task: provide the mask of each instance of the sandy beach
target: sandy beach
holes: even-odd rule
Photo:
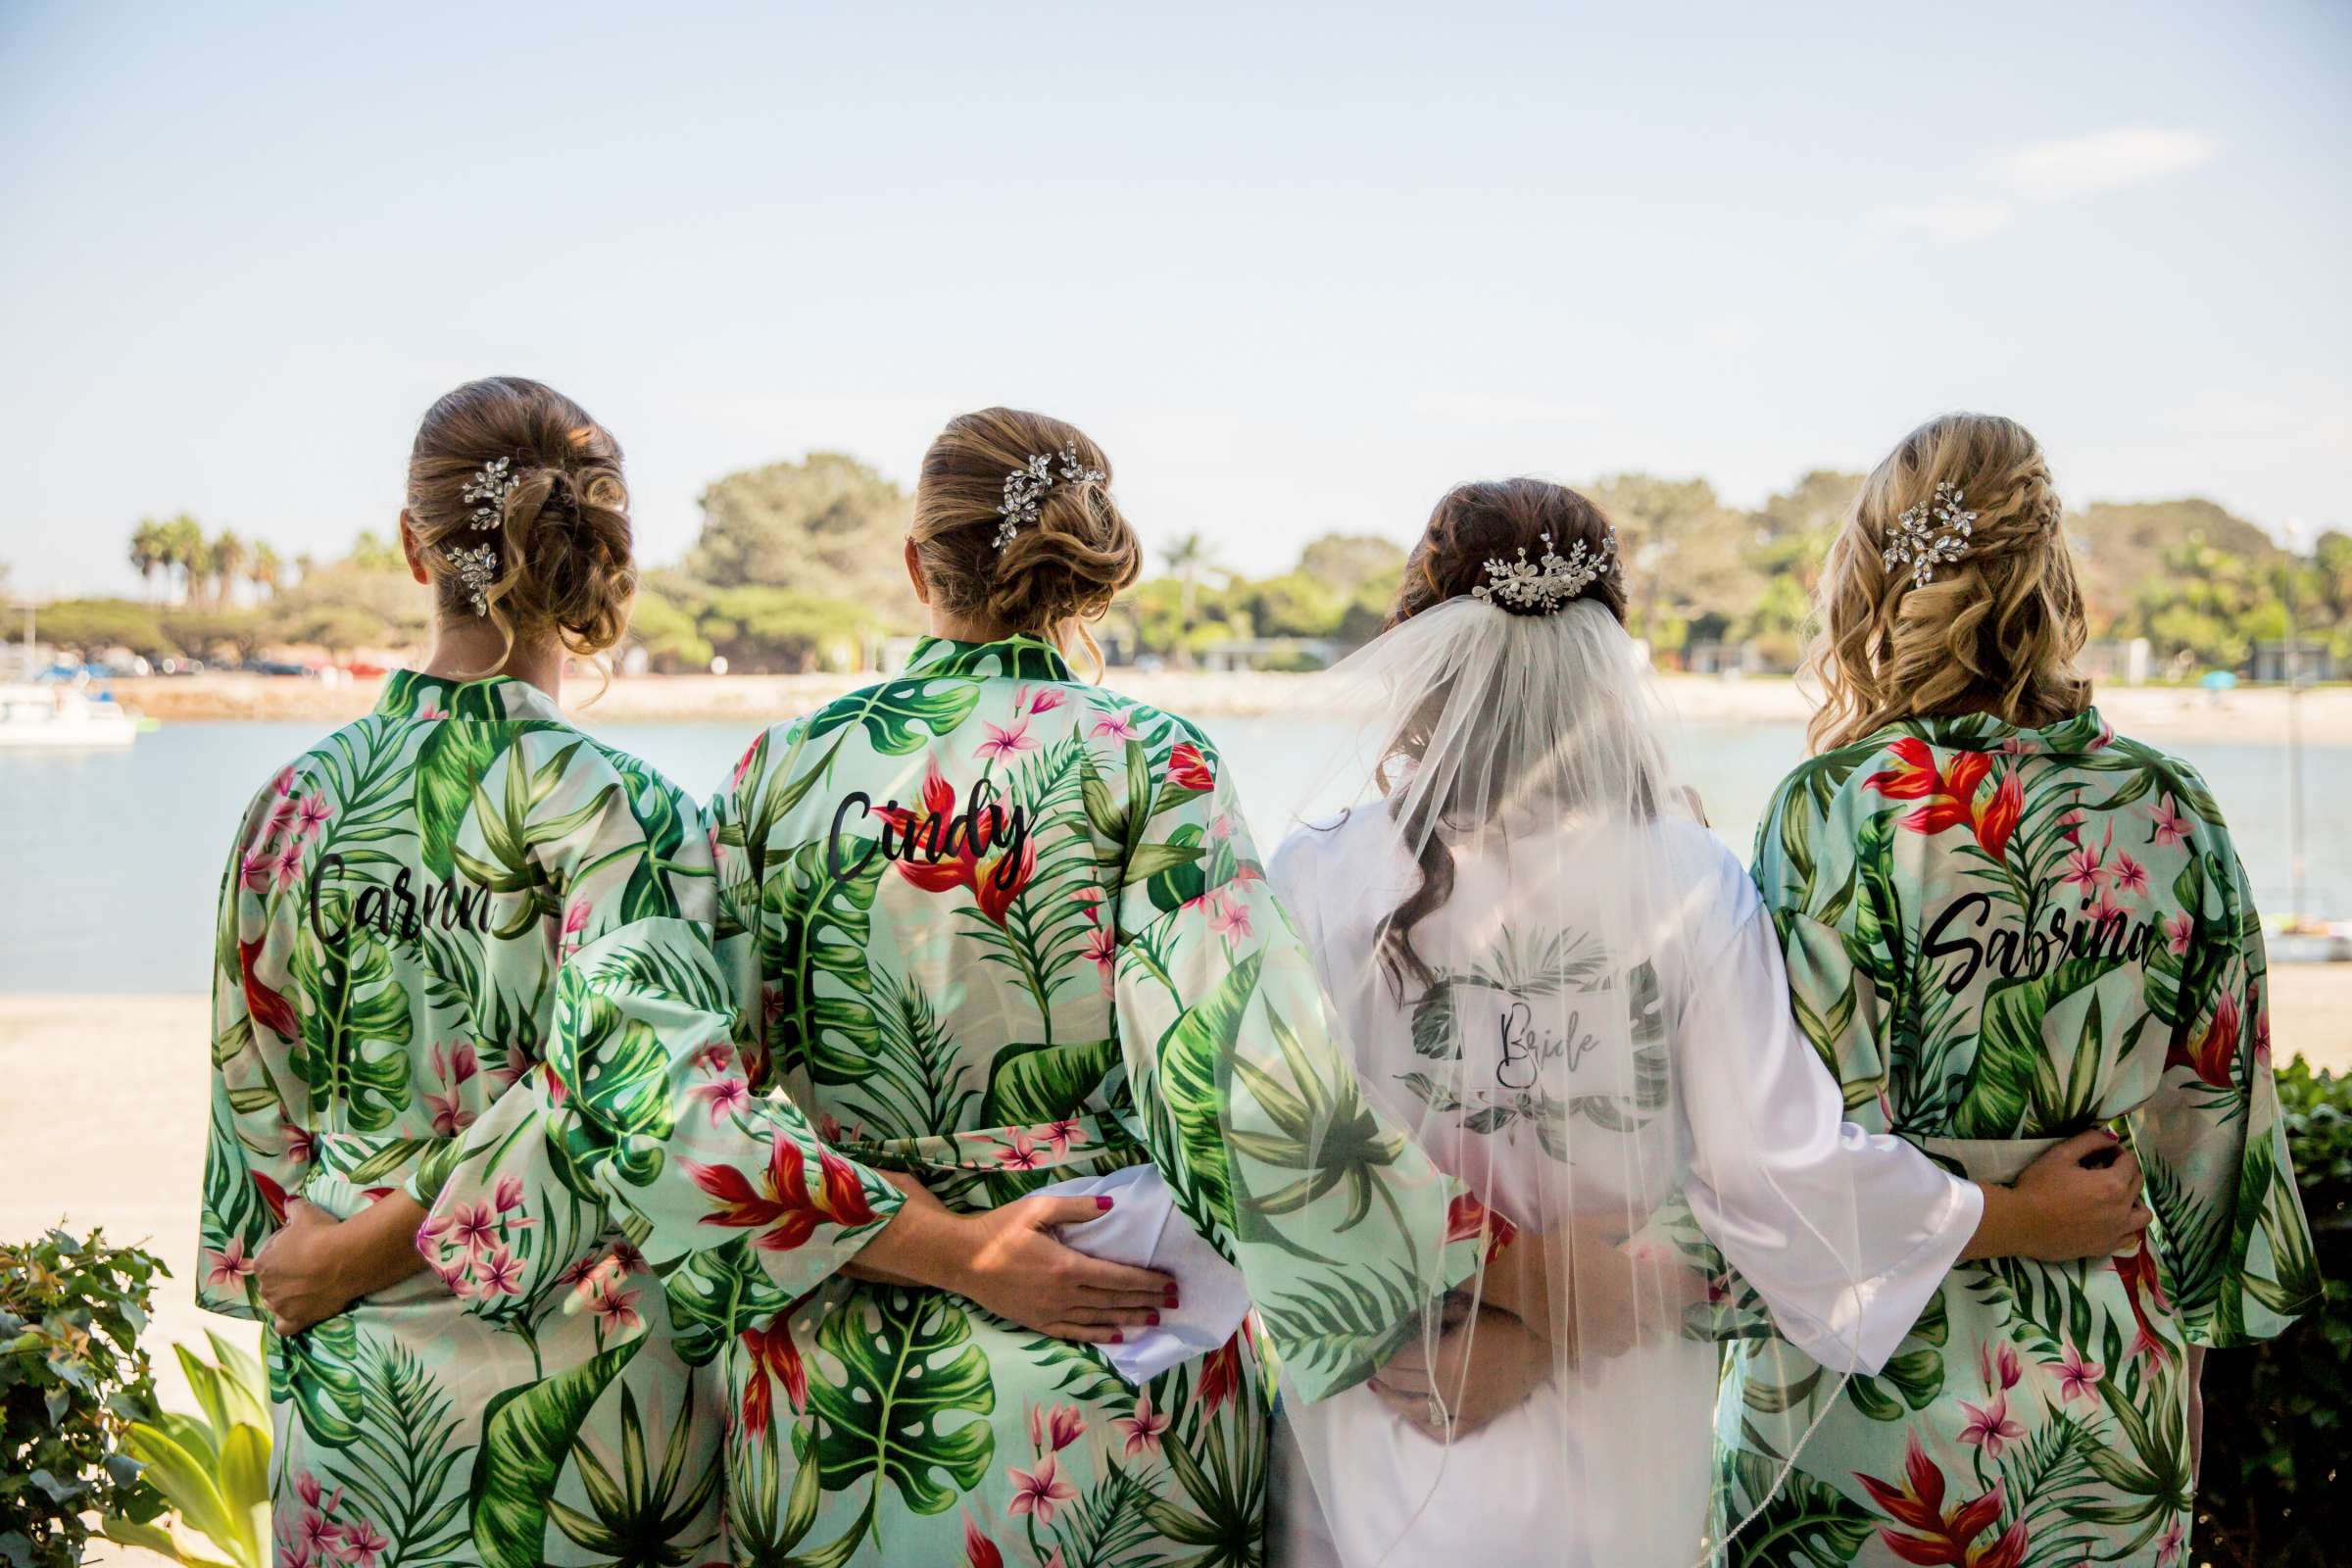
[[[870,675],[679,675],[616,679],[599,696],[593,678],[566,683],[567,704],[587,724],[740,720],[750,727],[803,712],[877,677]],[[333,724],[355,717],[371,708],[381,684],[376,679],[341,682],[233,674],[129,679],[111,683],[120,701],[161,721],[279,720]],[[2246,689],[2220,695],[2180,688],[2118,688],[2098,691],[2100,710],[2118,730],[2153,741],[2283,744],[2289,730],[2289,702],[2283,690]],[[1282,713],[1310,706],[1309,675],[1109,670],[1103,684],[1169,710],[1206,718]],[[1662,690],[1678,716],[1689,723],[1802,723],[1813,706],[1797,682],[1780,678],[1728,679],[1672,675],[1661,677]],[[2303,739],[2313,746],[2352,746],[2352,687],[2307,691],[2299,704]]]

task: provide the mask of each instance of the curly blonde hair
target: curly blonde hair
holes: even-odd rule
[[[1143,547],[1109,492],[1110,461],[1091,438],[1064,420],[997,406],[954,417],[924,454],[916,488],[911,531],[925,582],[941,607],[956,614],[984,614],[1013,632],[1032,633],[1059,645],[1074,633],[1102,671],[1102,657],[1089,628],[1142,573]],[[1041,497],[1039,516],[1000,548],[997,542],[1006,474],[1042,453],[1058,462],[1065,451],[1075,452],[1078,467],[1102,473],[1102,479],[1056,480]]]
[[[1982,711],[2029,728],[2080,713],[2090,702],[2090,684],[2073,668],[2087,635],[2082,600],[2061,525],[2061,504],[2040,445],[2022,425],[2001,416],[1952,413],[1932,419],[1907,435],[1865,480],[1851,515],[1831,548],[1817,597],[1818,631],[1806,664],[1825,697],[1808,729],[1815,751],[1846,746],[1903,718]],[[1908,568],[1886,564],[1886,544],[1905,509],[1931,504],[1939,481],[1955,486],[1976,517],[1965,557],[1936,565],[1932,582],[1915,586]]]

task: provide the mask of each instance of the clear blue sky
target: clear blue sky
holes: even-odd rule
[[[122,545],[137,516],[182,510],[295,551],[332,552],[394,515],[414,418],[447,385],[485,371],[536,374],[580,397],[628,446],[645,557],[673,560],[693,538],[701,486],[728,469],[832,447],[906,478],[944,416],[989,401],[1034,406],[1080,421],[1110,450],[1122,498],[1150,534],[1206,531],[1231,565],[1271,570],[1327,528],[1410,535],[1446,483],[1500,471],[1702,473],[1745,503],[1816,465],[1866,466],[1918,417],[1954,405],[2008,412],[2039,430],[2074,500],[2205,493],[2269,526],[2352,522],[2352,9],[2339,5],[1633,6],[1205,8],[1154,21],[1131,7],[695,7],[679,22],[641,6],[349,8],[15,4],[0,11],[0,558],[36,590],[130,589]]]

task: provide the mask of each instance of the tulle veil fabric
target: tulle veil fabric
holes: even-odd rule
[[[1365,1092],[1470,1191],[1447,1219],[1454,1236],[1484,1220],[1502,1241],[1487,1274],[1448,1294],[1434,1273],[1411,1287],[1446,1303],[1418,1318],[1379,1383],[1418,1401],[1439,1438],[1415,1430],[1367,1386],[1285,1410],[1290,1467],[1278,1495],[1272,1561],[1315,1568],[1444,1562],[1671,1568],[1714,1562],[1781,1479],[1769,1461],[1719,1477],[1713,1441],[1718,1356],[1727,1338],[1761,1338],[1763,1306],[1717,1248],[1774,1280],[1793,1356],[1787,1385],[1811,1391],[1862,1358],[1867,1274],[1859,1194],[1823,1165],[1820,1118],[1790,1123],[1775,1105],[1776,1085],[1741,1081],[1740,1004],[1716,983],[1754,898],[1675,775],[1666,722],[1637,646],[1601,603],[1581,598],[1548,614],[1519,614],[1465,597],[1408,618],[1323,677],[1315,710],[1340,721],[1347,740],[1274,864],[1274,883],[1307,942]],[[1490,1368],[1504,1369],[1526,1396],[1475,1432],[1466,1426]],[[1368,1152],[1337,1127],[1312,1155],[1337,1173]],[[1523,1319],[1501,1319],[1481,1297],[1515,1268]],[[1396,911],[1427,882],[1438,896],[1408,928]],[[1445,1254],[1435,1235],[1414,1248],[1422,1259]]]

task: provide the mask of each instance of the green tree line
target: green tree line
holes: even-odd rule
[[[900,487],[855,458],[824,452],[721,477],[701,494],[701,534],[681,562],[646,571],[632,632],[654,668],[789,671],[860,668],[879,639],[919,629],[921,614],[901,564],[911,500]],[[137,524],[126,557],[148,586],[147,597],[55,601],[40,612],[43,640],[88,651],[122,646],[146,657],[242,661],[275,650],[397,656],[422,644],[429,609],[392,543],[364,532],[341,559],[284,561],[267,544],[206,529],[186,514]],[[2244,665],[2257,644],[2284,639],[2291,615],[2306,638],[2352,662],[2352,536],[2331,529],[2305,555],[2290,555],[2257,526],[2205,500],[2091,504],[2067,516],[2095,638],[2147,638],[2163,666],[2179,674]],[[1636,631],[1671,665],[1704,643],[1751,646],[1769,667],[1790,668],[1800,656],[1821,563],[1859,487],[1860,475],[1818,468],[1750,510],[1725,503],[1708,480],[1621,472],[1585,487],[1619,529]],[[1332,533],[1309,542],[1290,570],[1256,579],[1222,567],[1203,534],[1166,536],[1153,573],[1118,602],[1106,630],[1119,653],[1191,663],[1237,640],[1278,638],[1353,647],[1378,633],[1400,582],[1406,553],[1398,539]]]

